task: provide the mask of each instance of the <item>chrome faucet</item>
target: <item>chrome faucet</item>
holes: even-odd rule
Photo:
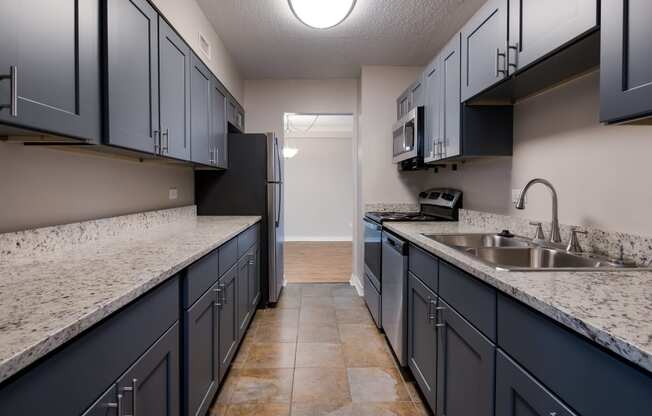
[[[542,184],[549,188],[552,198],[552,217],[550,241],[554,243],[562,243],[558,217],[558,198],[556,190],[548,180],[540,178],[536,178],[529,181],[521,191],[518,199],[515,204],[515,208],[521,210],[525,209],[525,196],[531,186],[535,184]]]

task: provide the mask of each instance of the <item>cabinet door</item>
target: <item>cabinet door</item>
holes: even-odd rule
[[[259,256],[258,245],[256,244],[250,251],[250,255],[248,272],[249,286],[249,300],[251,315],[255,312],[261,295],[260,286],[260,271]]]
[[[513,361],[503,352],[498,350],[496,360],[496,414],[503,416],[575,416],[575,414],[543,386]]]
[[[163,19],[159,16],[159,62],[160,84],[160,117],[161,139],[161,154],[183,160],[190,160],[190,48],[172,29]]]
[[[211,101],[212,105],[211,114],[212,119],[211,123],[211,140],[214,151],[214,155],[213,159],[216,166],[227,169],[228,165],[228,156],[227,115],[227,95],[220,83],[213,76],[213,82],[211,92]]]
[[[237,295],[237,281],[238,267],[233,267],[220,279],[219,284],[220,293],[221,297],[219,309],[219,347],[220,369],[220,382],[224,377],[232,361],[237,348],[238,336]]]
[[[432,291],[413,274],[409,272],[408,279],[408,364],[420,388],[432,410],[436,410],[436,380],[437,336],[435,324],[437,302],[438,298]]]
[[[652,26],[649,21],[652,14],[652,2],[643,0],[612,0],[601,2],[601,119],[606,122],[615,122],[652,115],[652,55],[650,51],[650,39],[652,39]]]
[[[238,262],[237,292],[238,304],[237,308],[238,320],[238,338],[242,339],[246,330],[250,315],[249,282],[249,262],[250,256],[245,254]]]
[[[218,311],[219,305],[218,294],[218,282],[212,287],[185,313],[184,322],[184,342],[185,346],[184,353],[184,414],[191,416],[204,415],[218,387],[219,373],[219,350],[218,346],[219,336]]]
[[[437,363],[437,414],[449,416],[490,416],[494,415],[495,353],[495,347],[492,343],[440,298],[439,305],[445,309],[441,310],[438,336]]]
[[[508,14],[507,0],[489,0],[486,4],[470,19],[462,29],[462,77],[461,98],[463,102],[492,86],[507,77],[507,65],[506,54],[507,50]]]
[[[177,322],[125,373],[117,383],[119,390],[123,396],[123,404],[124,414],[143,416],[178,416],[180,411],[179,400],[180,386],[179,381],[179,326]]]
[[[598,2],[594,0],[550,0],[543,2],[539,0],[509,0],[509,12],[510,20],[509,43],[510,47],[508,56],[510,73],[524,68],[541,58],[559,48],[597,26],[598,22]]]
[[[146,152],[158,152],[159,138],[159,90],[158,51],[158,14],[146,0],[113,0],[105,2],[107,8],[106,17],[106,81],[107,87],[106,96],[107,104],[106,108],[105,141],[108,144]]]
[[[459,156],[461,153],[461,124],[460,81],[461,66],[460,57],[460,37],[458,33],[441,52],[441,76],[442,80],[441,103],[441,120],[440,127],[441,131],[442,145],[441,157],[445,158]]]
[[[411,87],[410,91],[411,97],[411,104],[410,108],[413,108],[425,105],[425,96],[422,77],[420,77]]]
[[[191,155],[191,161],[207,165],[212,164],[214,151],[211,133],[212,123],[212,109],[211,105],[212,95],[212,75],[208,69],[196,55],[192,54],[191,65],[191,76],[190,80],[191,90],[191,103],[190,107],[191,115],[190,131]]]
[[[428,162],[437,161],[440,157],[441,139],[440,135],[441,129],[441,116],[442,78],[440,60],[437,56],[426,71],[425,77],[426,99],[425,109],[424,144],[424,161]]]
[[[26,0],[22,1],[4,1],[0,3],[0,76],[5,76],[0,81],[0,122],[97,142],[100,138],[100,132],[99,1],[54,0],[45,2],[41,0]]]
[[[87,410],[83,414],[82,416],[123,416],[118,414],[118,407],[122,405],[123,398],[121,393],[118,397],[118,387],[114,384]]]

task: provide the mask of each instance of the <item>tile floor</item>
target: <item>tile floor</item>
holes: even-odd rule
[[[375,327],[363,301],[349,284],[322,284],[292,284],[287,286],[276,308],[258,311],[229,373],[209,414],[213,416],[327,416],[420,416],[428,414],[412,382],[407,382],[399,370],[383,336]]]

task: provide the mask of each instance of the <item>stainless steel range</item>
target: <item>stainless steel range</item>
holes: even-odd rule
[[[419,196],[420,212],[367,212],[364,219],[365,229],[365,247],[364,251],[365,267],[364,285],[365,301],[377,326],[383,329],[401,365],[407,365],[407,361],[405,348],[407,335],[407,329],[405,324],[407,291],[407,243],[382,227],[383,223],[394,221],[456,221],[462,204],[462,192],[454,189],[440,188],[422,192]]]

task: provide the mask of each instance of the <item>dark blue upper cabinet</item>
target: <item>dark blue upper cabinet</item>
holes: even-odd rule
[[[191,66],[191,141],[191,161],[206,165],[212,164],[214,159],[213,152],[213,146],[211,134],[211,116],[212,74],[196,55],[192,53]]]
[[[441,130],[441,110],[442,84],[442,79],[441,62],[438,55],[427,67],[423,76],[425,92],[425,102],[424,149],[424,161],[428,163],[438,160],[438,153],[441,140],[440,136]]]
[[[212,151],[212,165],[226,169],[228,165],[227,114],[227,92],[217,78],[213,77],[211,92],[211,123],[210,140]]]
[[[644,0],[602,0],[601,18],[601,120],[605,122],[618,122],[652,115],[652,55],[650,51],[650,41],[652,37],[652,26],[650,22],[652,15],[652,2]]]
[[[106,9],[106,83],[105,144],[151,153],[158,153],[160,144],[159,117],[158,24],[158,14],[146,0],[113,0],[104,2]]]
[[[100,138],[100,87],[99,46],[100,40],[99,17],[99,0],[77,1],[73,0],[41,1],[35,0],[0,2],[0,122],[21,127],[94,142],[98,142]]]
[[[510,19],[508,65],[510,74],[523,69],[554,51],[586,33],[596,28],[598,24],[598,0],[509,0],[509,15]]]
[[[444,48],[439,56],[441,72],[441,104],[440,108],[441,114],[440,133],[441,143],[439,151],[439,158],[449,158],[458,156],[462,153],[460,90],[461,61],[460,58],[460,35],[456,34],[453,38]]]
[[[188,46],[160,16],[159,18],[159,71],[160,125],[161,155],[183,160],[190,160],[190,70],[191,52]]]
[[[461,101],[465,101],[501,81],[507,77],[508,1],[509,0],[490,0],[465,24],[461,31],[462,35],[462,72]]]
[[[245,125],[245,117],[244,110],[234,97],[229,96],[228,101],[228,107],[227,111],[228,115],[228,122],[231,127],[231,130],[237,133],[244,133]]]

